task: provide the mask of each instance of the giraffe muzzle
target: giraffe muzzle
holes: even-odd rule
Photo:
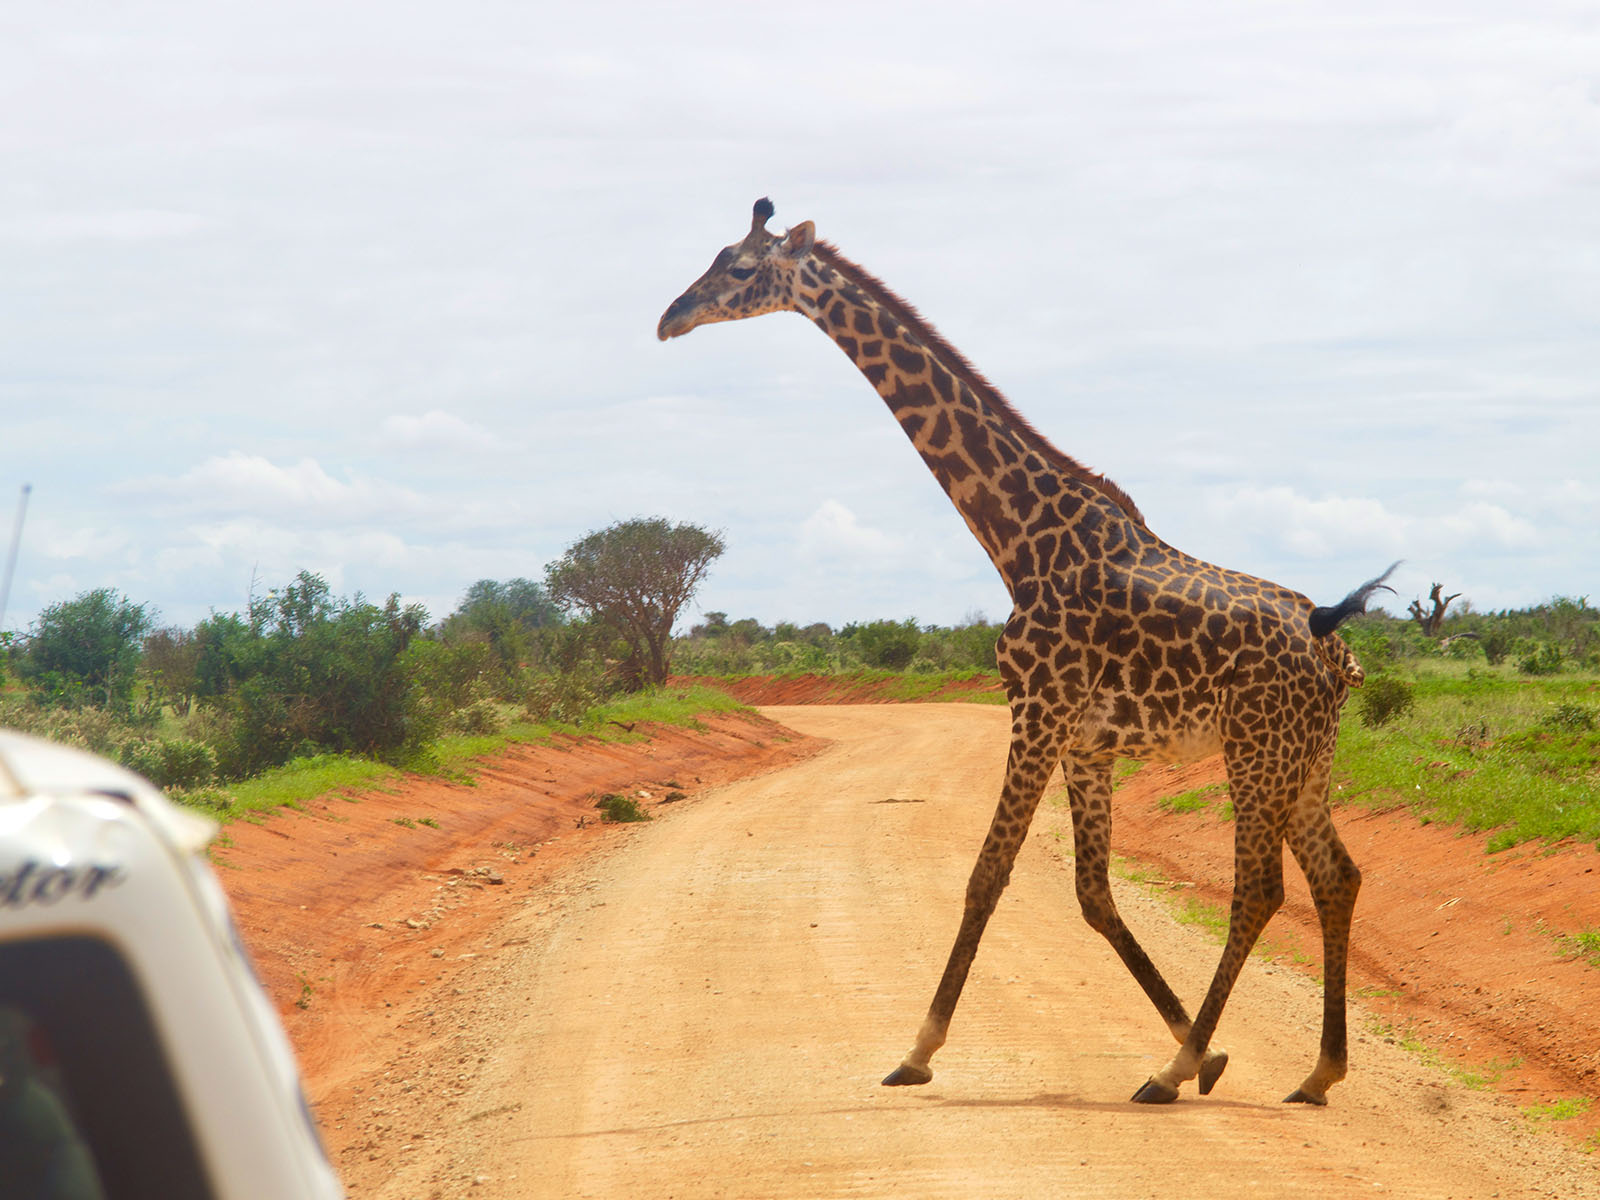
[[[686,316],[694,306],[687,295],[680,297],[669,306],[659,321],[657,329],[658,340],[665,341],[689,332],[694,326],[694,322]]]

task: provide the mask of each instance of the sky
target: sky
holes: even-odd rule
[[[765,622],[1003,619],[1009,601],[993,569],[869,385],[815,327],[792,313],[711,327],[661,345],[656,320],[770,195],[777,229],[803,221],[909,300],[1058,446],[1123,485],[1169,544],[1331,602],[1396,559],[1394,613],[1437,580],[1485,610],[1600,592],[1600,8],[1564,2],[1100,3],[731,3],[93,3],[21,0],[0,20],[0,553],[8,547],[23,484],[32,486],[3,630],[26,631],[44,607],[107,586],[183,628],[314,570],[340,595],[421,603],[438,620],[480,579],[533,578],[584,534],[628,517],[661,516],[721,531],[728,546],[680,623],[714,610]]]

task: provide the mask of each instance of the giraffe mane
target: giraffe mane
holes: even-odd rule
[[[818,240],[813,247],[813,255],[856,283],[964,380],[978,398],[1020,433],[1040,456],[1065,474],[1102,494],[1123,510],[1130,519],[1148,528],[1142,514],[1130,496],[1118,485],[1103,474],[1094,471],[1057,447],[1014,407],[1008,399],[910,304],[879,279],[844,256],[829,242]]]

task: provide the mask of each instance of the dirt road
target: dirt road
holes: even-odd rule
[[[1173,1050],[1163,1026],[1105,944],[1081,922],[1073,898],[1066,813],[1046,804],[988,932],[930,1086],[886,1090],[877,1083],[910,1046],[954,933],[966,876],[992,810],[1005,753],[1006,711],[977,705],[768,708],[786,726],[833,743],[809,761],[718,789],[673,809],[524,902],[499,941],[512,949],[476,966],[419,1057],[397,1066],[376,1128],[395,1130],[373,1164],[388,1178],[355,1194],[406,1197],[1320,1196],[1491,1197],[1600,1196],[1600,1170],[1558,1140],[1532,1132],[1503,1099],[1450,1086],[1354,1018],[1353,1072],[1324,1111],[1280,1104],[1316,1056],[1319,993],[1300,972],[1255,961],[1247,966],[1218,1034],[1233,1060],[1214,1094],[1152,1109],[1126,1099]],[[1133,883],[1118,888],[1126,917],[1179,992],[1197,1003],[1219,952],[1211,938],[1173,922],[1164,903]]]

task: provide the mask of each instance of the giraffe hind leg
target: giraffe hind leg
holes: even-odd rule
[[[1193,1024],[1184,1006],[1123,921],[1110,890],[1111,761],[1087,763],[1069,756],[1061,765],[1068,786],[1074,830],[1075,880],[1078,900],[1086,922],[1108,941],[1181,1045],[1187,1039]],[[1210,1092],[1228,1064],[1228,1054],[1219,1047],[1208,1047],[1201,1059],[1197,1084],[1202,1095]],[[1161,1095],[1159,1091],[1145,1097],[1145,1103],[1173,1099],[1177,1094]]]
[[[1326,804],[1329,753],[1322,756],[1290,820],[1287,841],[1307,879],[1322,927],[1324,959],[1324,1017],[1317,1065],[1300,1086],[1286,1098],[1286,1102],[1326,1105],[1328,1088],[1343,1079],[1347,1073],[1346,984],[1349,931],[1362,876],[1339,837]]]

